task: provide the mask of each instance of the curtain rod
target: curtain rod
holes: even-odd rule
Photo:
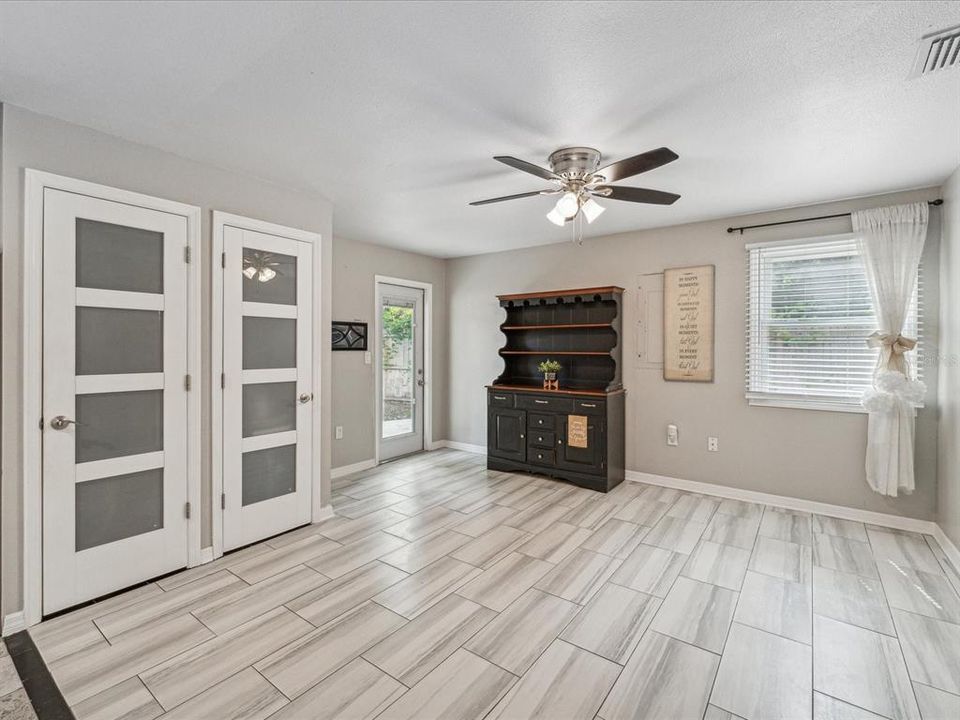
[[[799,223],[845,217],[849,217],[852,213],[840,213],[838,214],[828,215],[806,218],[775,222],[735,227],[728,227],[726,232],[731,233],[739,231],[741,235],[746,230]],[[943,204],[943,200],[938,198],[927,203],[931,206],[939,206]]]

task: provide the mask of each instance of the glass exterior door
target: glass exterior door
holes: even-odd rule
[[[223,441],[224,495],[222,499],[224,550],[242,546],[309,522],[311,515],[312,409],[313,400],[312,291],[311,283],[312,247],[309,243],[227,226],[224,230],[223,369],[224,436]]]
[[[380,381],[378,407],[381,461],[423,450],[423,424],[422,417],[424,380],[423,367],[423,340],[422,336],[423,294],[422,289],[379,283],[378,289]]]
[[[187,266],[185,262],[187,222],[185,217],[47,188],[44,192],[43,442],[43,612],[50,613],[185,566],[188,560],[187,485]]]

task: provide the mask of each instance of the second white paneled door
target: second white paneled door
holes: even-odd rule
[[[223,433],[222,444],[223,470],[223,550],[236,548],[310,522],[312,513],[313,419],[314,386],[312,243],[227,225],[223,231]]]

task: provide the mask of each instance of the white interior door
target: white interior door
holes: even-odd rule
[[[379,315],[379,336],[378,340],[380,372],[378,407],[379,443],[379,460],[383,461],[423,450],[423,400],[424,396],[423,327],[424,294],[423,289],[378,282],[377,304]]]
[[[315,360],[313,341],[312,245],[308,242],[228,226],[224,228],[223,337],[223,547],[227,551],[311,522],[311,509],[313,367]]]
[[[47,614],[188,565],[187,388],[187,219],[182,216],[47,188],[43,199],[43,610]]]

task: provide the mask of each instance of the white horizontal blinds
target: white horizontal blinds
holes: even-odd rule
[[[863,391],[870,386],[878,352],[868,347],[865,340],[877,327],[864,268],[853,236],[837,236],[802,242],[748,246],[747,360],[746,367],[747,396],[752,398],[787,397],[794,399],[858,404]],[[918,337],[917,311],[922,289],[913,302],[904,335]]]

